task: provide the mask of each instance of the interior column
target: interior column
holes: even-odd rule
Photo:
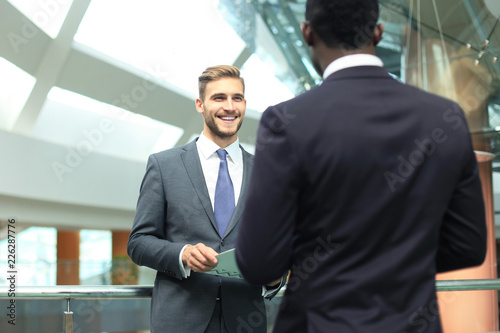
[[[57,276],[56,285],[80,285],[79,270],[80,239],[80,231],[57,230]]]
[[[496,263],[496,250],[492,182],[492,154],[487,152],[491,150],[489,138],[481,133],[488,124],[488,105],[493,89],[492,77],[484,65],[475,63],[476,52],[465,47],[454,47],[441,39],[425,38],[409,26],[405,34],[407,39],[403,43],[406,47],[407,58],[402,70],[407,83],[456,101],[464,111],[472,138],[474,149],[481,152],[476,153],[485,202],[487,231],[487,258],[481,266],[436,275],[438,280],[493,279],[497,278]],[[436,320],[438,308],[440,313],[444,333],[492,332],[498,330],[498,310],[497,291],[484,291],[447,291],[438,293],[438,304],[423,305],[419,311],[424,311],[425,319],[431,321]]]

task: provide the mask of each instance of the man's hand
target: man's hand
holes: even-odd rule
[[[215,256],[219,254],[212,249],[213,248],[208,247],[201,243],[198,243],[196,246],[188,245],[185,249],[182,255],[182,262],[186,265],[192,270],[199,272],[206,272],[211,270],[217,266],[218,262]]]

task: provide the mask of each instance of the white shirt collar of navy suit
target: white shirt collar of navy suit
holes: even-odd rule
[[[372,66],[383,67],[383,63],[381,59],[376,56],[369,54],[353,54],[355,55],[350,55],[339,58],[328,65],[323,74],[323,78],[324,80],[329,76],[334,73],[341,70],[353,67],[364,66]]]

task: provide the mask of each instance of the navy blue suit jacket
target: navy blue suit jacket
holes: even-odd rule
[[[290,278],[275,326],[275,332],[398,332],[441,332],[435,289],[435,273],[482,264],[486,250],[486,233],[483,198],[477,165],[466,120],[460,107],[451,101],[403,84],[392,78],[383,67],[362,66],[341,70],[331,75],[319,86],[291,100],[266,109],[261,120],[251,179],[237,243],[237,260],[245,277],[253,283],[266,283],[291,269]]]

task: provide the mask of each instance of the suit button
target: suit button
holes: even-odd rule
[[[220,246],[224,246],[225,244],[224,240],[222,240],[220,244],[222,245]]]

